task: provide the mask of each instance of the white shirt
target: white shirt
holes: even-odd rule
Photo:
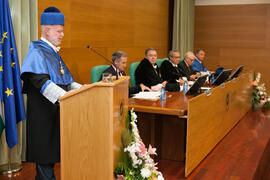
[[[41,37],[41,40],[45,42],[51,47],[53,48],[56,53],[60,50],[60,47],[57,47],[55,46],[46,39],[43,37]]]
[[[202,62],[197,58],[196,58],[199,63],[202,64]]]
[[[173,67],[177,67],[177,65],[176,65],[171,61],[170,61],[173,66]]]
[[[112,66],[116,72],[118,76],[123,76],[121,72],[113,65]]]

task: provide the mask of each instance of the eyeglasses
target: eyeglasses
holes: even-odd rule
[[[188,59],[192,62],[195,60],[188,57]]]

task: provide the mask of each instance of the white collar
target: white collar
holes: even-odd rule
[[[122,76],[122,72],[118,69],[112,64],[112,66],[117,74],[121,76]]]
[[[187,67],[189,67],[189,66],[185,60],[184,61]]]
[[[52,47],[55,52],[57,53],[60,49],[60,47],[57,47],[53,45],[53,44],[43,37],[41,37],[41,40],[45,42],[51,47]]]
[[[173,66],[174,67],[178,67],[178,66],[174,64],[171,60],[169,60]]]
[[[203,63],[196,57],[197,61],[201,64]]]
[[[120,72],[119,71],[112,63],[112,66],[116,73]]]

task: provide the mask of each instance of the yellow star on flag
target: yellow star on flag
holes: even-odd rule
[[[9,97],[9,95],[13,95],[12,91],[14,90],[12,89],[6,88],[8,89],[4,92],[8,95],[6,96]]]
[[[12,62],[12,68],[16,68],[13,66],[17,63],[13,62]]]
[[[13,52],[13,48],[10,48],[11,54]]]
[[[0,66],[0,72],[3,71],[3,66]]]
[[[2,57],[2,51],[0,51],[0,57]]]
[[[6,33],[3,33],[3,38],[8,38],[7,35],[8,32],[4,32]]]

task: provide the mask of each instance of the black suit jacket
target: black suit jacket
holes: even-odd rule
[[[103,73],[111,73],[112,75],[113,76],[117,76],[117,72],[115,70],[112,65],[110,67],[106,69]],[[126,76],[126,73],[124,71],[120,71],[120,73],[124,76]]]
[[[176,66],[178,67],[174,67],[171,62],[166,60],[166,61],[163,62],[160,69],[162,78],[163,80],[168,82],[169,83],[176,83],[178,79],[182,77],[183,75],[182,71],[179,69],[179,65]]]
[[[190,80],[190,76],[193,75],[197,74],[195,73],[197,72],[193,70],[192,66],[187,66],[187,65],[184,60],[179,63],[179,68],[182,74],[182,76],[189,78],[187,79]]]
[[[167,85],[166,86],[168,91],[178,91],[180,90],[180,86],[179,82],[175,81],[177,80],[183,76],[183,74],[179,68],[179,66],[178,64],[175,68],[169,60],[167,60],[163,62],[160,68],[162,80],[167,81]]]
[[[136,83],[137,85],[141,84],[141,83],[150,88],[152,87],[150,86],[154,86],[160,83],[162,83],[161,74],[160,74],[158,66],[157,66],[156,70],[149,61],[145,57],[140,63],[137,68],[135,72]]]

